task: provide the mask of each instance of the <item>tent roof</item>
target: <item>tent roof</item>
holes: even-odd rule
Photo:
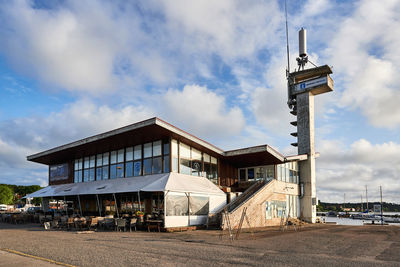
[[[180,192],[201,193],[223,195],[225,193],[209,180],[203,177],[198,177],[175,173],[167,173],[165,174],[160,174],[108,180],[79,183],[56,185],[52,185],[25,196],[25,198],[42,197],[53,197],[77,195],[84,195],[107,194],[117,193],[138,192],[140,191],[153,192],[169,191]]]

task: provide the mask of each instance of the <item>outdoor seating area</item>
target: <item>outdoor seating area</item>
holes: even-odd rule
[[[128,214],[124,214],[119,218],[115,218],[111,214],[104,217],[96,216],[83,216],[75,215],[71,216],[65,215],[59,216],[36,214],[14,213],[2,213],[0,216],[0,222],[4,223],[17,224],[36,223],[42,225],[47,230],[57,230],[80,231],[117,231],[130,232],[139,230],[150,231],[154,229],[160,232],[163,228],[163,221],[160,217],[152,216],[132,216]]]

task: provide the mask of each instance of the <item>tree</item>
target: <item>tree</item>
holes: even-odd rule
[[[13,193],[12,189],[11,189],[6,185],[0,185],[0,204],[13,204]]]

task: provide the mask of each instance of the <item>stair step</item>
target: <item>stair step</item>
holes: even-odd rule
[[[289,123],[292,124],[290,125],[297,126],[297,121],[293,121]]]
[[[298,143],[291,143],[292,146],[297,147],[298,147]]]
[[[296,132],[291,133],[289,134],[293,136],[296,137],[298,136],[298,133]]]

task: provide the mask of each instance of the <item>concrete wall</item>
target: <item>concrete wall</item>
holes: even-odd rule
[[[250,223],[250,227],[244,219],[242,228],[259,227],[272,226],[280,224],[280,218],[277,218],[266,220],[266,206],[265,202],[272,200],[286,201],[286,195],[299,195],[299,186],[296,184],[288,183],[276,180],[273,180],[264,187],[249,199],[229,214],[229,218],[230,222],[232,228],[238,228],[244,207],[248,207],[246,213]],[[222,216],[222,227],[227,230],[227,225],[225,221],[224,216]]]

